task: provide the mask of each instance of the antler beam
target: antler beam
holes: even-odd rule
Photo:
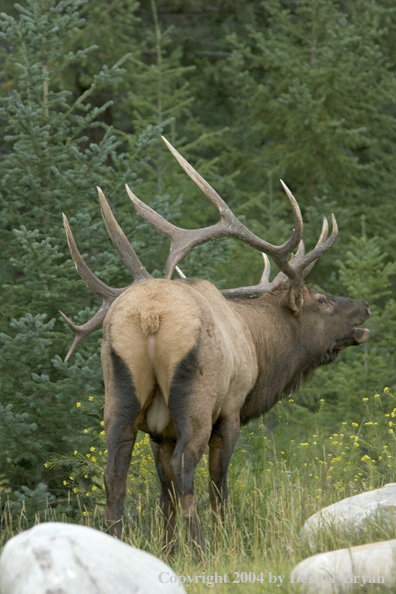
[[[146,270],[117,222],[101,189],[97,187],[98,194],[101,208],[102,217],[105,223],[107,230],[112,241],[127,268],[132,274],[135,282],[152,278],[152,277]]]
[[[211,240],[222,237],[234,237],[271,256],[281,262],[285,272],[290,278],[294,278],[294,270],[288,267],[287,258],[291,251],[296,248],[302,238],[303,224],[300,210],[296,200],[288,188],[284,185],[288,197],[292,205],[294,216],[295,229],[291,238],[280,246],[273,245],[258,237],[248,229],[237,219],[228,206],[210,185],[178,152],[166,139],[162,137],[167,147],[188,175],[211,201],[220,215],[220,221],[215,225],[201,229],[191,230],[182,229],[170,223],[143,202],[126,186],[128,194],[135,207],[137,214],[144,220],[150,223],[157,231],[166,235],[171,239],[171,245],[170,254],[166,266],[165,278],[171,278],[177,264],[196,246]]]

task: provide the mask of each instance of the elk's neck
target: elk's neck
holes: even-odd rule
[[[311,371],[313,360],[301,341],[299,320],[295,318],[285,309],[279,306],[278,296],[268,294],[254,301],[235,303],[250,331],[257,355],[258,369],[257,381],[249,394],[241,411],[241,422],[245,423],[271,409],[284,396],[298,390],[302,380]]]

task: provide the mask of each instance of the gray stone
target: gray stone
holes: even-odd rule
[[[91,528],[77,525],[61,523],[43,523],[16,536],[6,543],[0,559],[0,594],[124,594],[183,594],[185,590],[178,581],[176,574],[164,563],[152,555],[128,545],[106,534]]]
[[[369,524],[375,522],[380,516],[382,521],[391,522],[396,518],[396,483],[391,483],[386,485],[382,488],[362,493],[355,496],[349,497],[329,506],[324,508],[309,518],[304,525],[302,531],[302,536],[308,538],[310,546],[313,547],[314,537],[317,532],[322,529],[327,529],[355,531],[363,531]]]
[[[350,548],[323,553],[305,559],[294,568],[290,575],[290,584],[300,584],[301,591],[311,594],[336,594],[347,593],[354,587],[359,589],[365,585],[372,589],[375,583],[385,584],[381,588],[392,588],[396,583],[395,575],[396,569],[396,540],[389,540],[376,543],[362,545]]]

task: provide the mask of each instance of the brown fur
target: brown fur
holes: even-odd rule
[[[182,497],[183,511],[195,542],[202,547],[203,543],[193,496],[194,469],[209,443],[210,499],[216,515],[227,496],[227,470],[241,425],[269,410],[283,395],[298,389],[302,380],[312,374],[314,369],[333,360],[341,348],[364,341],[355,327],[370,315],[366,303],[310,291],[305,285],[297,296],[301,308],[291,307],[290,287],[286,283],[254,300],[245,299],[227,300],[211,283],[201,280],[171,280],[158,279],[140,282],[124,292],[112,305],[105,319],[102,358],[106,392],[105,423],[110,461],[104,475],[108,492],[107,520],[113,531],[120,536],[121,498],[116,494],[125,492],[126,475],[134,440],[139,429],[151,435],[156,464],[162,487],[161,502],[167,519],[166,540],[169,549],[173,534],[176,494]]]

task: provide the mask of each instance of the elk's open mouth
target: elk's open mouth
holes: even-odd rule
[[[356,327],[353,328],[351,336],[351,340],[350,345],[358,345],[364,343],[367,339],[370,331],[366,328],[359,328],[358,325],[361,324],[371,316],[371,312],[367,303],[368,302],[364,302],[365,308],[366,310],[361,319],[357,323]]]
[[[340,351],[345,349],[350,346],[354,346],[359,345],[363,343],[367,340],[369,334],[369,330],[366,328],[362,328],[354,327],[350,335],[344,338],[337,341],[335,346],[335,350],[339,352]]]
[[[366,328],[355,328],[354,331],[352,338],[353,338],[353,344],[360,344],[364,343],[367,339],[369,334],[369,330]]]

